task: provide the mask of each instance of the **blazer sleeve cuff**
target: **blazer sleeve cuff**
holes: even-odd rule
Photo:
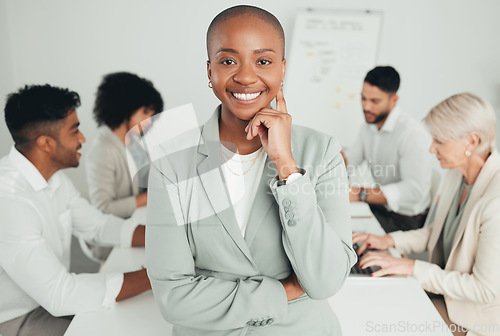
[[[395,247],[396,250],[401,253],[405,253],[404,250],[402,242],[404,242],[404,232],[402,231],[394,231],[387,234],[389,235],[393,238]]]
[[[427,279],[429,279],[429,277],[434,268],[439,266],[436,265],[425,261],[419,260],[415,260],[413,273],[413,277],[420,283],[423,288],[432,291],[432,289],[428,288],[426,288]]]

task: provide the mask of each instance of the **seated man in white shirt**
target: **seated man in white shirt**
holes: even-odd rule
[[[0,334],[4,336],[17,335],[63,335],[71,320],[71,315],[82,312],[112,305],[115,301],[119,301],[141,293],[151,288],[145,270],[121,274],[75,274],[69,272],[71,235],[97,241],[108,245],[135,246],[144,246],[145,227],[111,215],[106,215],[97,210],[81,197],[71,182],[60,169],[78,166],[81,155],[79,151],[85,139],[80,131],[76,109],[80,103],[78,93],[46,85],[41,86],[27,86],[9,96],[5,108],[5,120],[15,143],[8,155],[0,159],[0,211],[2,218],[0,225]]]
[[[423,226],[430,202],[431,170],[431,155],[427,152],[431,142],[431,138],[421,123],[402,113],[396,105],[398,98],[397,92],[399,88],[400,80],[399,73],[391,66],[378,66],[368,72],[364,81],[361,96],[361,101],[366,123],[361,128],[357,139],[353,146],[346,150],[344,158],[350,169],[366,161],[376,184],[377,188],[363,188],[352,186],[350,196],[351,203],[361,201],[369,204],[372,211],[386,232],[417,229]]]

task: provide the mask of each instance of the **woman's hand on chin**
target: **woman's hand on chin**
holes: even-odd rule
[[[276,110],[269,108],[262,108],[250,121],[245,130],[247,133],[247,139],[250,140],[257,136],[259,136],[264,150],[276,166],[280,179],[285,178],[294,172],[298,172],[291,150],[291,133],[292,117],[288,114],[282,89],[281,87],[276,97]]]

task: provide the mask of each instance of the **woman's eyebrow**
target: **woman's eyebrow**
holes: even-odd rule
[[[217,51],[217,54],[223,52],[228,52],[230,53],[239,54],[239,51],[235,49],[229,48],[222,48]],[[277,52],[273,49],[268,48],[264,48],[262,49],[257,49],[253,51],[254,54],[258,54],[267,52],[271,52],[275,53]]]
[[[254,54],[264,53],[267,52],[271,52],[275,53],[277,52],[273,49],[263,48],[265,49],[258,49],[254,50]]]
[[[227,52],[236,54],[240,54],[239,53],[237,50],[229,48],[222,48],[218,50],[217,53],[217,54],[223,52]]]

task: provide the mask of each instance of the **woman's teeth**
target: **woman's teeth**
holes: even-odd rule
[[[261,93],[262,92],[258,92],[256,93],[232,93],[232,94],[236,99],[243,100],[252,100],[258,97]]]

